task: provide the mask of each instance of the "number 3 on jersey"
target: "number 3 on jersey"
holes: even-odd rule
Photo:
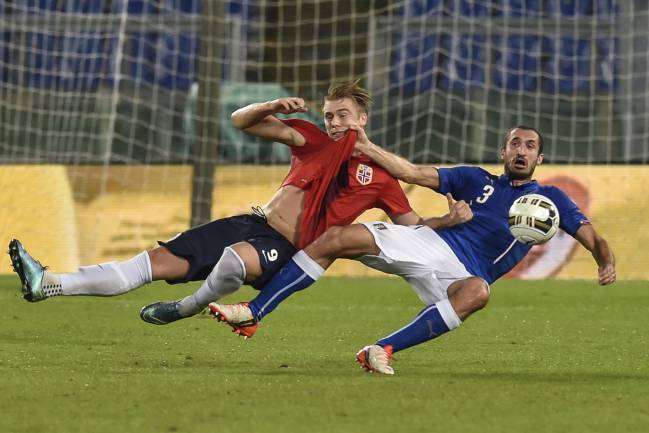
[[[482,196],[477,198],[476,201],[477,202],[481,204],[484,204],[494,192],[494,187],[490,185],[485,185],[484,188],[484,192]]]

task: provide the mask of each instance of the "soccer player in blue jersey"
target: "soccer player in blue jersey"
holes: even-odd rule
[[[470,221],[453,227],[434,230],[424,225],[401,226],[377,222],[330,228],[312,244],[300,251],[270,281],[253,302],[229,305],[211,304],[210,308],[216,317],[232,326],[237,333],[252,336],[260,320],[291,294],[307,287],[317,280],[336,258],[357,258],[368,266],[392,274],[400,275],[410,283],[426,307],[412,321],[393,333],[360,350],[356,358],[366,370],[389,374],[395,373],[391,365],[392,354],[437,337],[456,328],[473,313],[483,308],[488,302],[490,284],[509,271],[525,256],[531,247],[515,240],[509,231],[508,210],[517,197],[531,193],[544,195],[556,203],[560,216],[560,228],[578,240],[593,256],[597,264],[599,283],[605,285],[613,283],[616,277],[614,256],[606,241],[597,233],[588,219],[561,190],[553,186],[542,186],[532,179],[536,166],[543,162],[543,138],[535,128],[518,126],[507,131],[500,153],[504,166],[504,174],[496,176],[478,167],[439,168],[416,165],[373,144],[360,129],[356,148],[385,168],[394,176],[408,183],[420,185],[469,203],[475,217]]]

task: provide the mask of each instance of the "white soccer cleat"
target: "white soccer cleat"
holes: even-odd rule
[[[210,312],[219,322],[225,322],[232,327],[234,333],[244,337],[244,339],[251,338],[255,333],[258,327],[258,323],[247,303],[232,304],[224,304],[210,303],[208,306]]]
[[[389,345],[384,347],[377,345],[368,345],[361,349],[356,356],[357,361],[360,363],[362,368],[364,368],[370,372],[376,372],[384,374],[393,375],[395,370],[390,366],[392,358],[392,346]]]

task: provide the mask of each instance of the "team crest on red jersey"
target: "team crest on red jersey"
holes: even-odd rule
[[[369,166],[363,164],[359,164],[357,168],[356,177],[360,184],[365,185],[371,183],[373,175],[373,168]]]

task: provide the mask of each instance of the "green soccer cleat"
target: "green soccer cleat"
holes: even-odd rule
[[[21,281],[23,298],[30,302],[36,302],[44,300],[49,296],[60,294],[60,284],[50,288],[49,286],[44,291],[43,282],[46,267],[30,256],[21,243],[14,238],[9,244],[9,253],[13,269],[18,275]]]
[[[140,316],[142,320],[148,323],[159,325],[164,325],[185,318],[178,312],[178,301],[171,302],[158,302],[144,306],[140,311]]]

